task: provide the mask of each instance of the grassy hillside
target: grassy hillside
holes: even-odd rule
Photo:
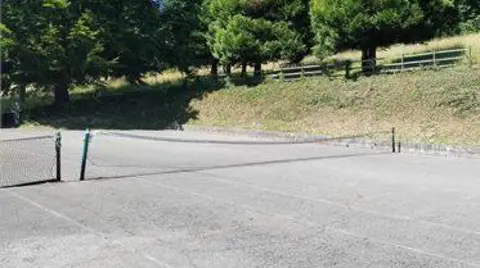
[[[75,91],[72,103],[64,107],[43,107],[30,110],[26,125],[39,125],[57,128],[83,129],[86,125],[97,128],[134,129],[165,129],[174,121],[185,124],[314,133],[333,135],[346,135],[387,130],[395,126],[404,140],[418,142],[475,145],[480,145],[480,68],[457,67],[452,69],[434,70],[368,77],[360,77],[357,81],[349,80],[321,78],[312,78],[291,82],[265,82],[259,85],[225,87],[223,83],[217,83],[207,78],[200,79],[185,86],[181,80],[151,80],[149,88],[135,89],[117,80],[110,89],[111,95],[107,97],[96,97],[90,88]],[[29,97],[38,100],[39,96],[33,95]]]
[[[259,85],[251,84],[247,86],[235,80],[228,86],[204,76],[186,86],[178,72],[172,71],[145,79],[149,86],[141,89],[131,87],[121,79],[109,81],[109,97],[101,97],[95,94],[95,89],[91,87],[75,89],[72,94],[72,103],[64,107],[43,107],[31,109],[25,125],[39,125],[60,128],[83,128],[88,125],[94,128],[149,129],[160,129],[168,127],[172,121],[186,124],[316,133],[334,135],[343,135],[386,130],[395,125],[404,139],[416,142],[480,145],[480,69],[476,64],[472,69],[462,65],[452,69],[422,71],[407,73],[361,77],[357,80],[330,79],[325,77],[310,78],[294,82],[265,82]],[[462,46],[471,47],[473,56],[480,60],[480,34],[435,40],[422,45],[398,45],[379,52],[379,57],[395,58],[402,54]],[[39,107],[52,102],[52,95],[32,92],[28,96],[28,107]],[[351,51],[336,55],[337,58],[360,58],[359,52]]]
[[[274,82],[254,87],[240,87],[214,92],[199,100],[192,100],[191,107],[198,112],[198,118],[189,123],[215,126],[238,127],[254,129],[309,132],[336,135],[342,135],[385,130],[395,125],[405,139],[420,142],[459,144],[480,144],[480,69],[457,68],[448,70],[419,72],[361,78],[357,81],[330,80],[326,78],[317,78],[288,83]]]

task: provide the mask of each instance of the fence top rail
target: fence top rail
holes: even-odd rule
[[[433,63],[437,62],[451,60],[456,59],[458,58],[449,58],[451,59],[446,59],[440,60],[442,59],[436,59],[435,61],[432,59],[423,60],[413,61],[407,61],[402,64],[407,65],[408,65],[424,63]],[[458,59],[462,59],[461,57]]]
[[[434,61],[437,62],[446,61],[455,60],[461,60],[465,58],[466,57],[460,56],[456,56],[458,57],[454,57],[438,58]]]
[[[458,49],[442,50],[438,50],[434,52],[437,54],[451,53],[454,52],[464,52],[468,51],[468,48],[460,48],[462,49]]]
[[[435,50],[430,52],[426,52],[409,54],[404,54],[403,57],[405,58],[409,58],[414,57],[431,55],[436,54],[436,55],[441,54],[459,52],[465,52],[468,50],[466,49],[453,49],[449,50]]]
[[[415,64],[426,63],[430,63],[447,61],[456,60],[460,60],[464,58],[462,57],[458,56],[460,57],[456,57],[440,58],[435,60],[431,59],[422,60],[416,61],[409,61],[394,63],[385,64],[379,65],[385,67],[386,67],[405,66]]]
[[[292,76],[307,75],[319,74],[318,75],[324,74],[324,72],[320,70],[318,71],[300,72],[291,73],[277,74],[271,74],[270,77],[276,78],[281,76],[286,77]]]
[[[298,65],[300,66],[295,66],[283,68],[281,68],[275,71],[283,71],[296,70],[307,69],[322,68],[322,65]]]
[[[434,52],[433,51],[431,52],[426,52],[418,53],[406,54],[402,54],[403,58],[408,58],[424,56],[433,56]],[[435,52],[435,54],[439,54],[437,53]]]

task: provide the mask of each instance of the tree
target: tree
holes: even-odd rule
[[[68,100],[68,88],[73,84],[82,84],[91,82],[101,75],[105,69],[101,67],[108,64],[99,56],[102,52],[102,44],[98,39],[98,31],[94,30],[93,21],[93,16],[91,12],[80,12],[76,7],[65,0],[48,0],[42,1],[36,0],[21,5],[12,1],[3,1],[3,15],[4,31],[10,41],[8,45],[3,47],[2,64],[9,66],[8,71],[1,76],[7,76],[9,80],[17,84],[33,84],[41,88],[48,88],[54,90],[55,100],[58,104]]]
[[[138,81],[141,76],[148,71],[161,69],[161,46],[157,38],[159,31],[157,4],[149,0],[138,1],[116,0],[81,0],[77,1],[61,0],[42,0],[20,1],[7,0],[2,3],[3,14],[2,39],[9,40],[2,48],[2,66],[8,66],[7,72],[2,73],[2,81],[7,78],[17,84],[31,84],[40,89],[53,90],[56,105],[69,101],[69,90],[76,85],[96,83],[101,77],[114,76],[125,76],[132,82]]]
[[[247,1],[246,9],[244,13],[248,16],[254,18],[263,18],[272,22],[286,22],[291,29],[301,36],[302,43],[305,48],[304,50],[299,50],[297,54],[291,55],[288,59],[290,62],[299,63],[305,56],[309,54],[310,49],[313,45],[312,41],[314,36],[311,28],[310,17],[310,0],[265,0],[263,1]]]
[[[281,59],[293,58],[305,50],[301,35],[296,32],[284,21],[270,21],[263,17],[256,16],[251,6],[259,3],[258,1],[210,0],[208,5],[210,18],[215,18],[210,25],[207,37],[208,43],[213,55],[224,65],[230,65],[240,63],[242,66],[242,74],[245,75],[247,65],[253,65],[257,76],[261,75],[261,64],[267,61],[271,61]]]
[[[376,48],[399,42],[413,42],[427,39],[434,35],[439,26],[438,18],[451,3],[446,0],[357,0],[312,0],[311,6],[312,26],[315,33],[316,48],[315,53],[322,58],[343,49],[360,49],[362,53],[362,67],[364,72],[371,72],[375,70]]]
[[[192,72],[194,68],[207,65],[211,63],[213,58],[207,45],[204,35],[208,28],[207,23],[202,16],[203,14],[202,0],[164,0],[161,18],[161,26],[165,34],[164,38],[167,45],[167,61],[170,66],[178,67],[180,71],[188,74]]]
[[[109,70],[109,75],[115,77],[120,77],[125,76],[130,83],[135,84],[142,83],[141,78],[144,74],[151,72],[160,72],[166,68],[166,64],[167,46],[163,37],[167,35],[168,29],[162,27],[162,22],[160,16],[162,6],[164,1],[153,0],[138,0],[134,1],[124,0],[77,0],[79,1],[71,1],[79,4],[83,10],[91,10],[94,15],[96,29],[99,31],[99,39],[104,43],[104,49],[101,56],[109,61],[113,61],[114,63]]]
[[[474,33],[480,31],[480,1],[476,0],[455,0],[455,6],[458,16],[458,29],[457,33]]]

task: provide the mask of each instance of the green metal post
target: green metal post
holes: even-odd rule
[[[80,181],[83,181],[85,178],[85,173],[86,165],[88,154],[88,149],[90,141],[90,130],[88,127],[85,132],[84,141],[83,153],[82,157],[81,170],[80,177]]]
[[[393,127],[392,130],[392,153],[396,153],[396,149],[395,136],[395,127]]]
[[[56,135],[55,140],[56,159],[56,177],[57,181],[61,181],[61,145],[62,147],[61,141],[62,137],[60,132],[59,131]]]

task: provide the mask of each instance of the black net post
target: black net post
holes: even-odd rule
[[[88,149],[90,141],[90,130],[91,129],[87,128],[85,133],[84,140],[83,151],[80,176],[80,181],[83,181],[85,178],[85,173],[86,165],[88,154]]]
[[[60,132],[58,132],[55,137],[55,141],[56,159],[56,179],[57,181],[61,181],[61,148],[62,144],[61,143],[62,137]]]
[[[393,127],[392,130],[392,153],[396,153],[396,149],[395,134],[395,127]]]

